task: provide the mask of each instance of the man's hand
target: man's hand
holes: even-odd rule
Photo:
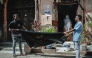
[[[19,31],[19,29],[10,29],[13,31]]]
[[[75,30],[73,29],[70,30],[62,33],[65,33],[63,34],[70,33]]]
[[[69,33],[69,31],[65,31],[67,32],[63,32],[64,34]]]
[[[16,29],[14,30],[19,31],[19,29]]]
[[[26,31],[28,30],[26,29],[25,29]]]
[[[23,25],[22,27],[23,29],[27,31],[27,30]]]
[[[65,34],[68,32],[63,32]]]
[[[71,32],[67,34],[64,36],[68,36],[74,32]]]

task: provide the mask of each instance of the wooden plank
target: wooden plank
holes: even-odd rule
[[[52,25],[54,26],[58,26],[58,21],[52,20]]]

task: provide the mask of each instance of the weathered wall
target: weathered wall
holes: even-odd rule
[[[40,17],[41,15],[40,21],[41,19],[41,25],[51,24],[52,26],[52,6],[53,0],[41,0],[41,5],[40,6],[41,8],[40,13],[41,11]],[[47,16],[46,12],[50,12]]]
[[[53,4],[54,0],[41,0],[40,7],[40,21],[41,25],[49,24],[53,25],[52,24],[53,17],[52,19],[53,12],[52,14],[53,7]],[[83,15],[83,11],[79,5],[78,7],[77,14],[79,14]],[[50,15],[47,17],[45,14],[46,9],[49,9],[50,11]],[[83,8],[83,0],[80,0],[80,4],[82,5]]]
[[[92,0],[85,0],[85,4],[86,12],[92,12]]]
[[[89,41],[92,41],[92,0],[85,0],[85,24],[83,25],[85,25],[84,29],[85,27],[87,34],[86,32],[87,35],[87,39],[88,37]]]
[[[78,6],[77,14],[83,15],[83,11],[79,5]],[[80,3],[83,8],[83,1],[81,0]]]

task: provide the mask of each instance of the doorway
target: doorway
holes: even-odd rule
[[[13,20],[13,14],[18,14],[20,22],[21,20],[22,22],[22,24],[29,30],[31,30],[31,22],[34,20],[35,16],[35,1],[33,0],[9,0],[8,3],[8,7],[7,5],[8,11],[7,9],[8,14],[7,12],[8,15],[7,18],[8,16],[7,25],[8,28],[8,24]],[[7,41],[11,41],[12,40],[11,37],[10,33],[7,28]]]
[[[58,5],[58,32],[63,32],[64,30],[64,20],[66,15],[69,15],[69,17],[72,23],[72,27],[74,27],[74,26],[76,22],[75,23],[75,18],[78,6],[78,4],[76,3],[74,4],[62,4]]]

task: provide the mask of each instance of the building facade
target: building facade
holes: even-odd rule
[[[74,19],[76,14],[81,14],[83,17],[83,21],[81,22],[85,23],[86,14],[89,13],[91,13],[92,11],[92,6],[91,8],[92,2],[92,0],[0,0],[1,4],[0,5],[0,14],[4,16],[2,16],[0,17],[0,21],[2,20],[3,23],[1,23],[3,27],[2,28],[2,37],[1,39],[5,41],[11,40],[10,35],[10,31],[9,33],[8,28],[7,26],[12,19],[13,19],[12,15],[15,13],[19,14],[19,18],[23,23],[25,27],[26,25],[26,27],[29,31],[31,28],[31,21],[36,20],[43,25],[49,24],[53,26],[55,26],[56,32],[63,32],[64,30],[64,23],[63,21],[66,15],[69,15],[70,19],[72,23],[72,29],[75,23]],[[2,12],[1,10],[2,8]]]

